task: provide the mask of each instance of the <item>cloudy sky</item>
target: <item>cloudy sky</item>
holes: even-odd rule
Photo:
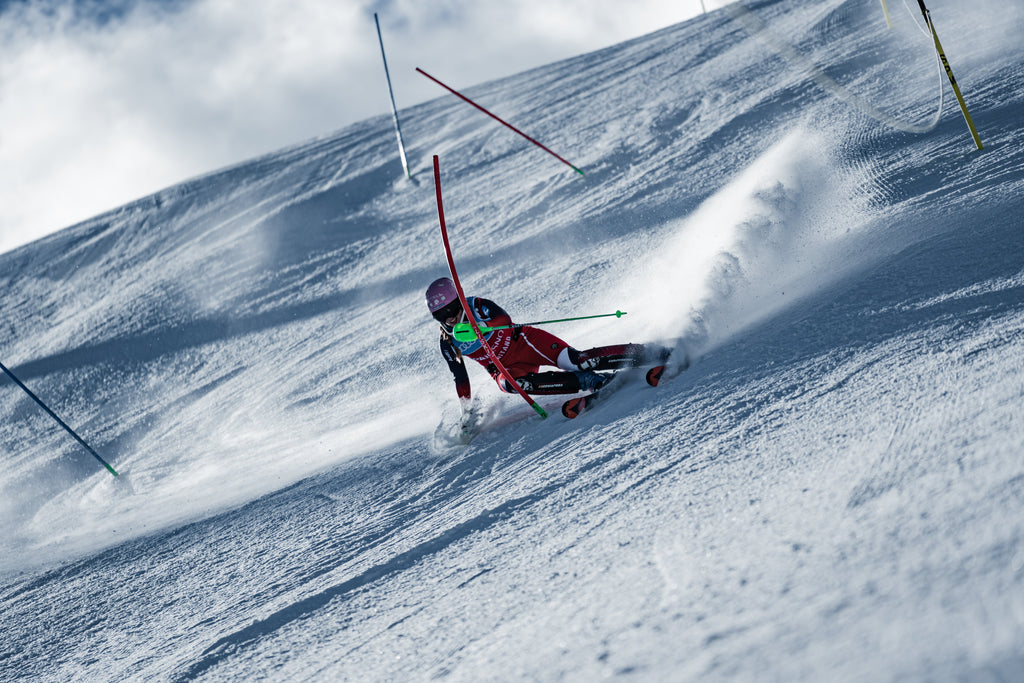
[[[636,37],[701,13],[701,0],[429,0],[0,0],[0,253],[187,178],[326,133],[390,109],[372,14],[378,12],[399,108],[444,95],[444,91],[413,71],[418,66],[459,89]]]

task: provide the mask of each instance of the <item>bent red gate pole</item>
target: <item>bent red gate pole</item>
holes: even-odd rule
[[[486,353],[501,375],[531,406],[542,418],[546,418],[547,414],[519,385],[500,361],[485,339],[471,310],[457,274],[447,232],[443,209],[439,165],[439,156],[433,155],[433,163],[438,213],[442,239],[450,272],[463,308],[467,314],[467,318]]]
[[[563,163],[567,165],[582,176],[584,176],[584,172],[539,142],[489,111],[457,91],[435,78],[418,67],[415,70],[419,72],[423,75],[460,98],[496,120],[550,154]]]

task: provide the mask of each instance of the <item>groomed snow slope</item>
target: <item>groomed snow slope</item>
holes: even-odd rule
[[[0,384],[0,612],[0,678],[7,680],[597,680],[1010,680],[1024,669],[1024,180],[1022,8],[992,1],[929,4],[986,149],[976,152],[949,89],[935,127],[940,80],[930,39],[898,5],[889,31],[877,2],[769,0],[719,11],[621,45],[464,91],[585,169],[585,179],[450,95],[401,113],[415,179],[403,178],[389,116],[186,183],[0,256],[0,358],[122,472],[115,480],[5,379]],[[467,448],[450,446],[441,437],[456,415],[455,393],[421,297],[426,283],[445,272],[430,167],[431,154],[440,155],[447,218],[462,278],[470,292],[495,298],[521,320],[627,310],[627,317],[551,327],[579,347],[622,341],[676,340],[694,356],[693,368],[656,390],[637,381],[579,420],[539,419],[519,397],[502,395],[478,367],[470,374],[490,424]]]

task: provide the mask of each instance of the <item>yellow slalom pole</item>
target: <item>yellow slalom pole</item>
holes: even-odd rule
[[[965,102],[944,52],[933,23],[931,19],[929,10],[925,7],[924,0],[918,0],[921,9],[927,24],[932,34],[937,52],[946,72],[949,81],[955,94],[964,117],[978,150],[983,149],[982,143],[969,113]]]
[[[892,24],[885,0],[881,0],[881,4],[887,21],[888,27],[891,31],[892,27]]]

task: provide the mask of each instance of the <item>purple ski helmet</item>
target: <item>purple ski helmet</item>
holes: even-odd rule
[[[426,303],[431,313],[435,314],[454,302],[459,302],[458,294],[454,283],[449,277],[443,277],[436,280],[429,285],[426,291]]]

